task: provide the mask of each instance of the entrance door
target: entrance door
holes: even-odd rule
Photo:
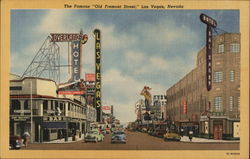
[[[222,124],[217,124],[219,125],[214,125],[214,139],[217,140],[222,140],[223,129]]]

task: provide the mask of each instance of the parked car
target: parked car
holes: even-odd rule
[[[166,130],[164,129],[155,129],[152,134],[154,136],[159,137],[163,137],[163,136],[166,132]]]
[[[95,129],[90,131],[85,135],[84,141],[85,139],[85,142],[94,142],[103,141],[104,139],[104,135],[103,134],[98,131],[100,130]]]
[[[154,129],[149,129],[147,133],[152,136],[154,131]]]
[[[175,131],[171,131],[167,132],[164,136],[164,141],[172,140],[175,141],[180,141],[181,140],[181,136]]]
[[[23,145],[23,139],[19,136],[10,136],[9,139],[9,148],[12,149],[20,149]]]
[[[127,141],[126,135],[124,131],[117,131],[113,132],[111,139],[111,143],[126,143]]]

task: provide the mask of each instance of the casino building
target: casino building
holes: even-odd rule
[[[236,33],[226,33],[218,35],[213,38],[212,53],[212,89],[207,92],[206,83],[206,47],[204,47],[198,52],[196,62],[196,67],[187,74],[180,80],[166,91],[167,98],[166,111],[166,115],[167,120],[171,121],[180,128],[184,128],[186,133],[190,130],[194,130],[194,135],[207,138],[220,139],[239,139],[240,107],[240,34]]]
[[[95,122],[96,116],[96,109],[86,104],[85,97],[78,95],[58,95],[56,91],[58,87],[54,81],[48,79],[33,77],[26,77],[22,79],[18,75],[10,74],[10,135],[16,135],[21,136],[27,130],[31,135],[31,141],[36,142],[43,142],[63,138],[68,142],[68,137],[80,138],[88,129],[91,122]]]

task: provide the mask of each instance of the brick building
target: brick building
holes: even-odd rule
[[[196,67],[187,74],[180,80],[166,91],[167,98],[166,113],[166,118],[176,124],[180,130],[181,126],[187,132],[191,129],[193,130],[195,135],[208,138],[221,139],[235,139],[239,138],[240,107],[240,34],[236,33],[226,33],[218,35],[213,38],[212,59],[212,89],[207,92],[206,85],[206,47],[202,48],[198,53],[196,63]]]

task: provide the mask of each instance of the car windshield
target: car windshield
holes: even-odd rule
[[[98,132],[96,131],[90,131],[89,134],[98,134]]]
[[[112,133],[115,135],[125,134],[125,133],[121,131],[117,131],[117,132]]]

